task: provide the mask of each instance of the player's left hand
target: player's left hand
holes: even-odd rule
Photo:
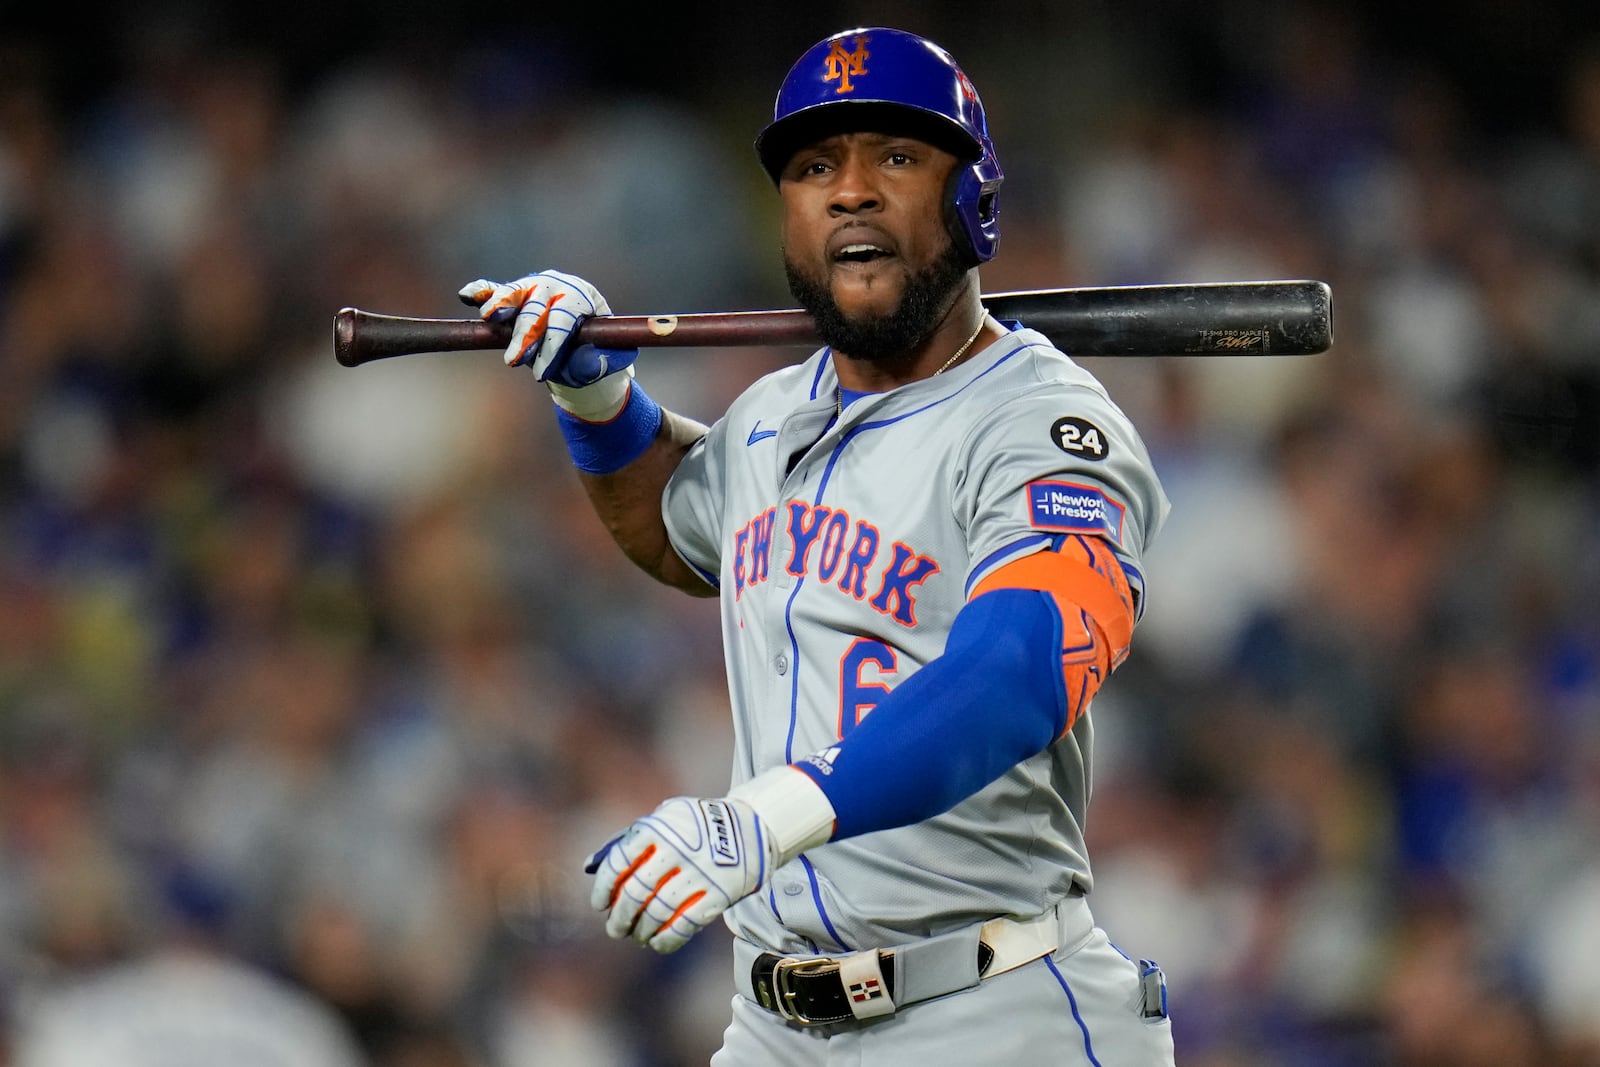
[[[672,953],[739,900],[758,890],[772,870],[777,857],[775,840],[749,803],[738,798],[670,798],[589,857],[585,872],[596,875],[590,901],[597,910],[610,912],[605,929],[613,939],[629,937],[662,953]]]

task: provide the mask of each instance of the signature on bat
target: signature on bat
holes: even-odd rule
[[[1191,352],[1231,352],[1270,351],[1269,331],[1263,327],[1258,329],[1226,330],[1205,329],[1200,331],[1200,336],[1197,344],[1187,350]]]

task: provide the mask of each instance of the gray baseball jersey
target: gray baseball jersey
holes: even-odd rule
[[[946,373],[854,401],[835,422],[836,380],[828,350],[756,381],[689,452],[663,493],[664,518],[676,552],[718,585],[734,722],[734,785],[777,765],[828,753],[893,686],[942,653],[949,628],[974,587],[994,569],[1069,535],[1095,535],[1112,543],[1142,604],[1141,558],[1169,506],[1138,434],[1097,380],[1032,330],[1018,328]],[[773,874],[768,889],[734,906],[726,920],[737,935],[776,952],[827,952],[900,943],[999,916],[1038,914],[1073,888],[1092,885],[1082,828],[1090,790],[1092,717],[1086,712],[1061,739],[938,817],[813,848]]]

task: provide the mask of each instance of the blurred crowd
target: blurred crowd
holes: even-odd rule
[[[580,869],[587,851],[668,795],[724,791],[731,749],[715,605],[657,590],[627,566],[589,512],[538,388],[491,353],[423,356],[348,369],[334,363],[329,328],[338,307],[450,317],[461,284],[554,266],[587,276],[625,313],[791,306],[776,253],[775,200],[749,149],[787,60],[849,16],[755,46],[722,86],[650,89],[553,42],[370,49],[317,69],[176,20],[129,24],[108,70],[39,33],[0,34],[0,936],[0,1065],[99,1065],[130,1034],[161,1062],[450,1067],[703,1064],[729,1014],[731,952],[720,927],[669,958],[605,940]],[[1234,4],[1184,66],[1163,63],[1157,30],[1035,11],[1035,27],[900,21],[949,45],[983,91],[1008,182],[987,290],[1289,277],[1326,279],[1335,291],[1335,349],[1313,358],[1086,360],[1144,432],[1175,509],[1147,564],[1151,602],[1130,658],[1097,702],[1092,907],[1117,942],[1166,968],[1181,1062],[1191,1067],[1600,1065],[1600,26],[1551,45],[1544,109],[1485,120],[1483,89],[1438,66],[1386,54],[1376,17],[1292,5],[1229,23]],[[753,377],[803,350],[652,352],[638,374],[663,403],[708,421]]]

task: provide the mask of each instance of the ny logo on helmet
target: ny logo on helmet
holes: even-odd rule
[[[825,60],[827,71],[823,81],[840,81],[835,94],[851,93],[855,87],[851,79],[866,74],[865,62],[869,55],[866,46],[868,35],[858,35],[853,38],[855,52],[845,52],[843,40],[833,40],[830,51]]]

